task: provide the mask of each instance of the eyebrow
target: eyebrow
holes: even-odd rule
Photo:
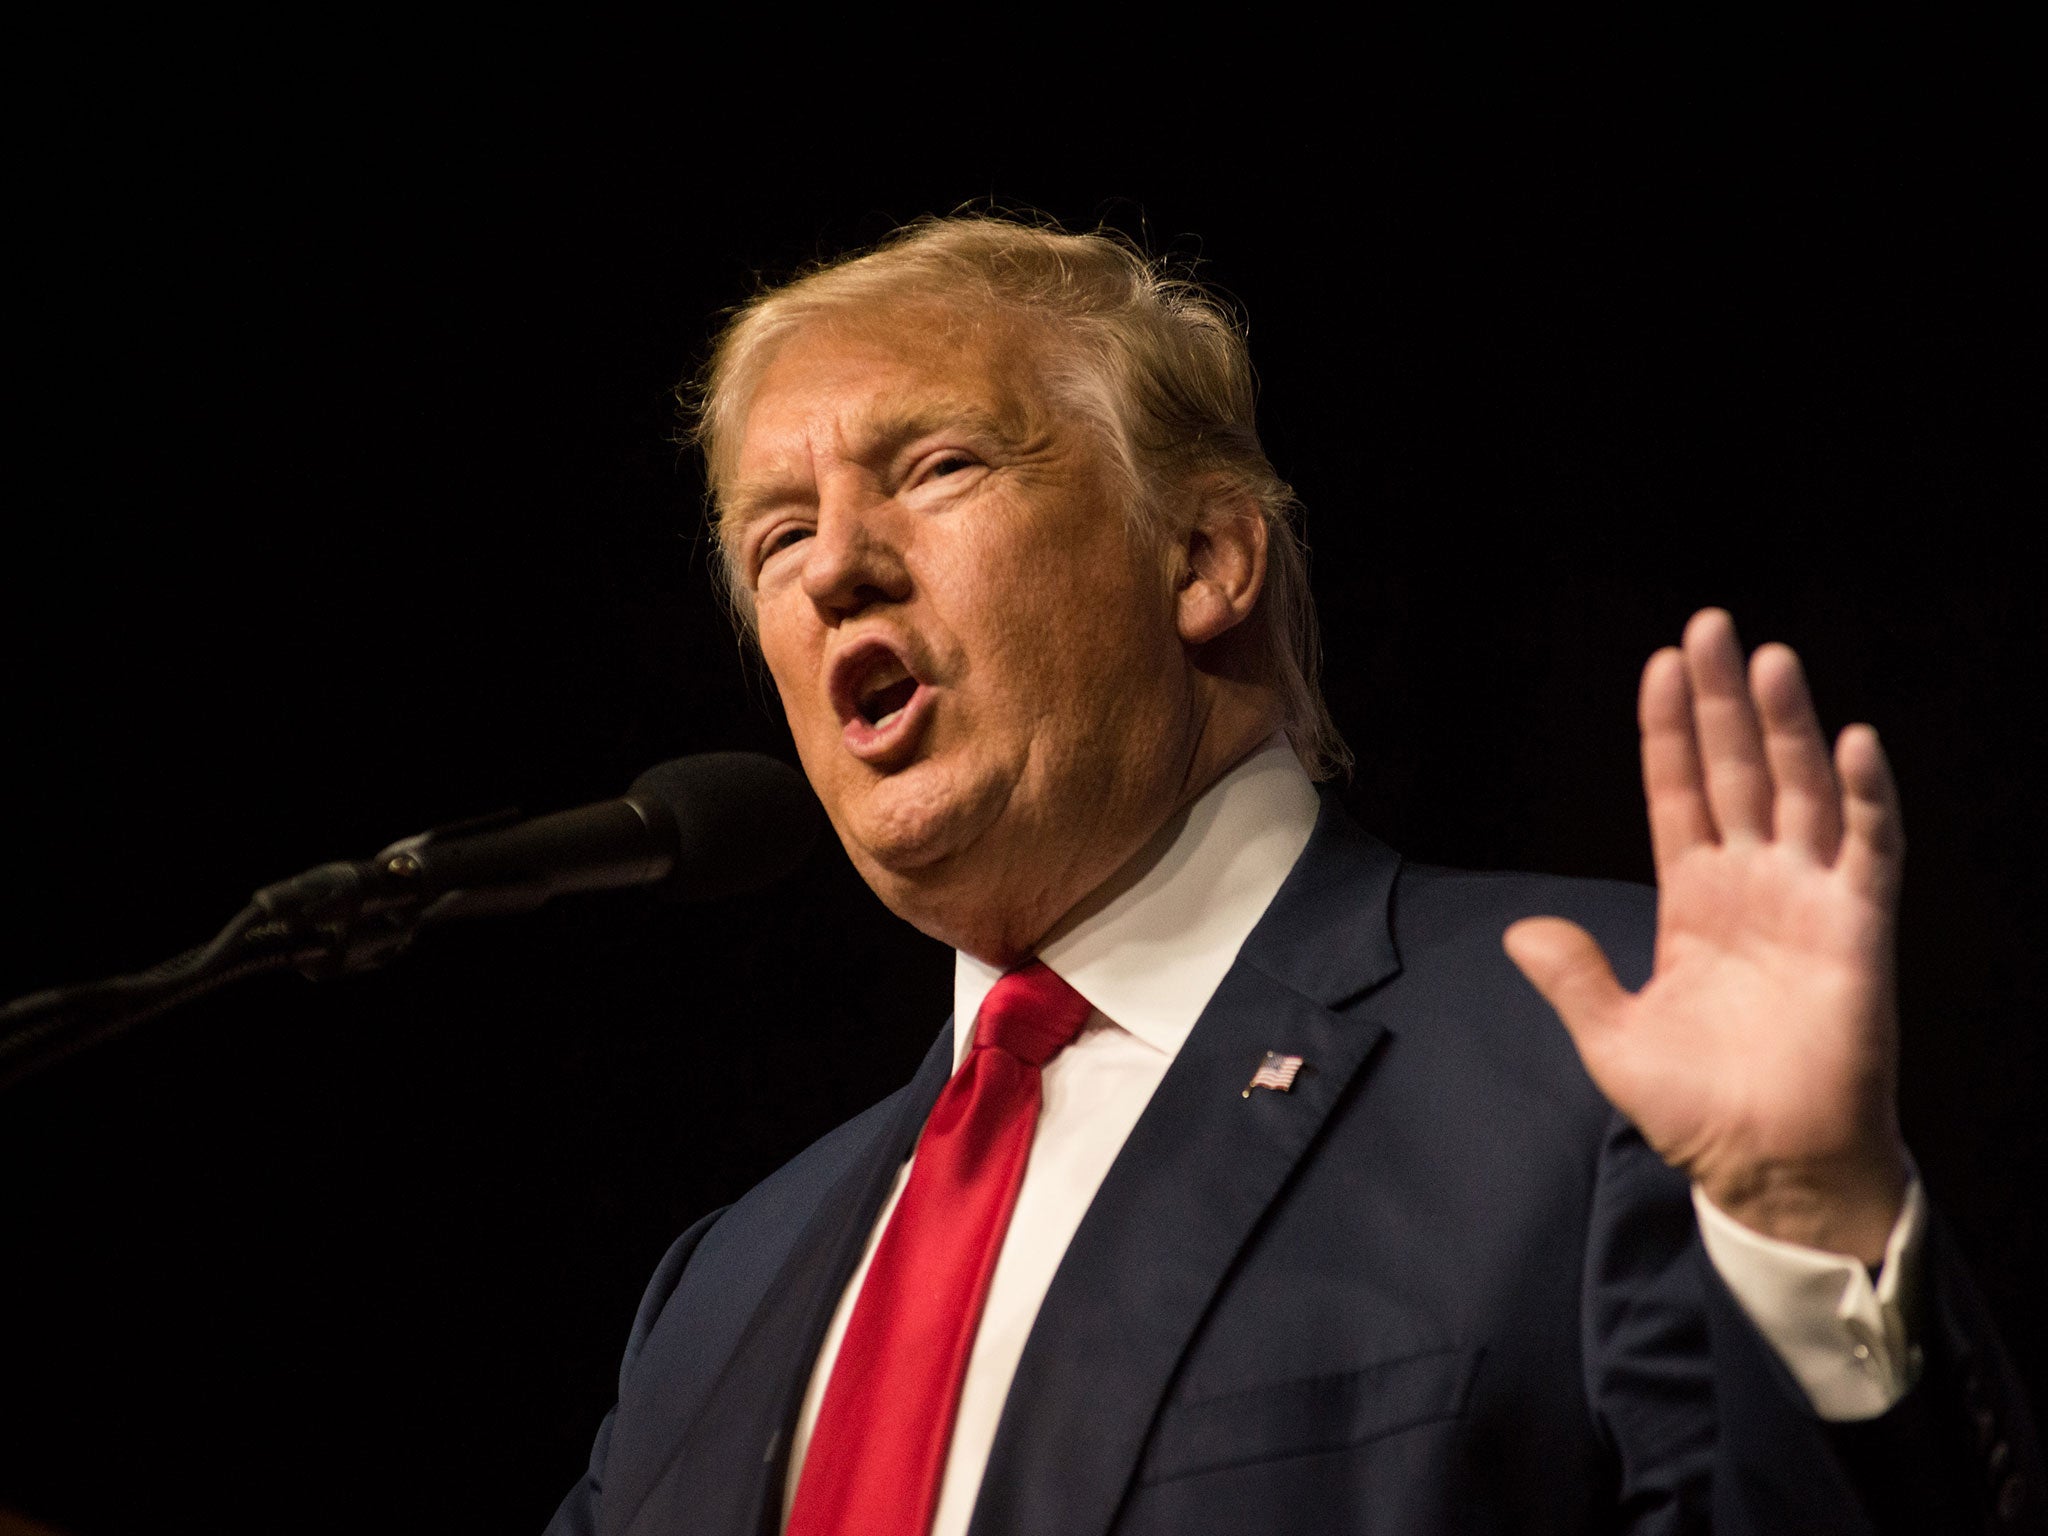
[[[856,459],[871,464],[891,460],[916,439],[945,430],[1004,446],[1014,446],[1023,439],[1018,425],[980,405],[961,400],[940,398],[908,404],[873,401],[856,412],[851,424]],[[810,482],[772,473],[764,478],[736,481],[718,499],[717,527],[721,536],[741,528],[771,507],[803,497]]]

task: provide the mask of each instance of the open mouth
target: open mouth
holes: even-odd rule
[[[833,702],[843,724],[849,749],[866,761],[882,764],[913,750],[930,697],[922,682],[893,644],[880,638],[871,638],[856,645],[835,662],[831,684]]]

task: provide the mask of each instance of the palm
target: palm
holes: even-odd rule
[[[1745,679],[1734,630],[1724,614],[1708,610],[1689,625],[1684,651],[1660,651],[1645,670],[1642,699],[1644,777],[1661,898],[1653,975],[1638,993],[1623,992],[1590,936],[1557,918],[1530,919],[1509,930],[1508,950],[1563,1017],[1594,1080],[1668,1161],[1685,1170],[1723,1210],[1779,1235],[1867,1251],[1904,1186],[1893,1104],[1896,1052],[1892,932],[1902,846],[1895,794],[1874,732],[1852,726],[1829,759],[1795,656],[1781,646],[1760,650]]]
[[[1841,888],[1832,871],[1774,846],[1731,850],[1718,846],[1689,850],[1664,871],[1656,963],[1651,983],[1623,1003],[1624,1031],[1603,1058],[1604,1072],[1637,1108],[1639,1122],[1668,1159],[1691,1170],[1739,1158],[1779,1161],[1839,1151],[1857,1128],[1828,1116],[1861,1105],[1875,1079],[1885,1086],[1890,1041],[1886,914]]]

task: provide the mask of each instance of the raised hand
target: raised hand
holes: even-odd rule
[[[1504,935],[1506,951],[1562,1017],[1593,1080],[1668,1162],[1687,1172],[1717,1207],[1760,1233],[1879,1263],[1909,1177],[1896,1114],[1897,1029],[1894,936],[1904,839],[1894,784],[1875,731],[1850,725],[1828,753],[1796,654],[1780,644],[1760,647],[1746,670],[1730,616],[1712,608],[1692,617],[1680,648],[1660,650],[1645,667],[1640,696],[1643,772],[1660,897],[1654,973],[1639,993],[1623,990],[1594,939],[1575,924],[1546,916],[1516,922]]]

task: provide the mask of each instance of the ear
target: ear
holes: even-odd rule
[[[1205,496],[1194,523],[1185,534],[1177,563],[1181,574],[1175,596],[1177,629],[1184,643],[1193,646],[1205,645],[1240,624],[1252,613],[1264,584],[1268,530],[1256,501],[1238,490],[1220,491]]]

